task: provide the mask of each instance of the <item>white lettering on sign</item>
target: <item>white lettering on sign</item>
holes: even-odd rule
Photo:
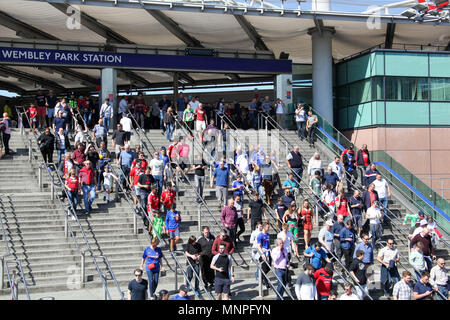
[[[32,51],[24,50],[26,51],[20,51],[12,49],[2,49],[0,57],[4,59],[27,60],[39,60],[43,62],[47,62],[52,63],[52,62],[71,63],[95,63],[102,64],[106,63],[115,64],[122,64],[122,56],[113,54],[95,53],[58,52]]]

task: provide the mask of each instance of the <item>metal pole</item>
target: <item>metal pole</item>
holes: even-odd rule
[[[116,185],[115,196],[115,202],[118,202],[119,200],[119,181],[116,181]],[[119,173],[119,177],[120,175],[122,173]]]
[[[178,287],[178,276],[177,278],[178,272],[178,266],[176,262],[175,264],[175,290],[176,292],[179,288]]]
[[[52,179],[51,184],[51,200],[54,201],[55,195],[55,189],[54,184]]]
[[[39,187],[41,190],[43,186],[42,175],[42,167],[43,166],[39,165],[38,170],[38,181]]]
[[[85,269],[85,252],[82,252],[81,255],[81,281],[83,285],[85,282],[86,275],[85,274],[86,270]]]
[[[135,212],[133,215],[133,234],[136,235],[137,233],[137,216]]]
[[[28,145],[29,151],[28,149],[29,155],[29,162],[33,161],[32,160],[32,145],[31,138],[28,143]]]
[[[263,296],[263,286],[262,275],[263,277],[262,272],[261,265],[260,263],[258,271],[259,273],[259,294],[262,298]]]
[[[5,261],[4,258],[1,258],[0,275],[1,279],[0,277],[0,290],[3,289],[4,289],[4,265]]]
[[[444,181],[445,180],[441,179],[441,185],[442,199],[445,199],[444,194]]]
[[[108,295],[107,284],[106,277],[103,277],[103,274],[102,276],[105,281],[104,294],[105,292],[105,300],[108,300]]]
[[[65,238],[68,238],[68,214],[65,214],[65,218],[64,231]],[[70,210],[70,208],[68,211],[69,214]],[[70,202],[70,199],[69,200]]]
[[[199,204],[198,207],[198,231],[201,232],[201,204]]]
[[[24,129],[22,116],[20,114],[19,116],[19,120],[20,132],[22,136],[24,133]]]

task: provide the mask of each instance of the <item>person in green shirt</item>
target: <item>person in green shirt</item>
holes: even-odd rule
[[[415,226],[417,220],[419,220],[423,219],[424,215],[419,212],[420,213],[406,214],[403,223],[403,225],[407,225],[406,224],[409,218],[411,221],[411,228]]]
[[[153,226],[152,231],[152,236],[155,237],[161,238],[161,236],[165,231],[165,225],[164,220],[160,215],[159,211],[155,211],[154,214],[152,222]]]
[[[282,188],[284,190],[288,189],[295,197],[299,194],[299,184],[294,180],[294,176],[293,173],[289,173],[288,177],[289,178],[284,181]]]
[[[194,129],[194,111],[191,105],[189,103],[183,113],[183,120],[191,134],[191,136]]]
[[[9,101],[6,101],[6,102],[4,106],[4,110],[3,112],[8,114],[8,115],[11,119],[13,115],[12,112],[11,107],[9,105]]]
[[[313,192],[315,196],[314,199],[314,210],[316,213],[317,214],[319,213],[319,209],[318,202],[320,200],[322,193],[322,182],[320,178],[320,171],[315,171],[315,174],[313,178],[311,179],[310,184],[310,188]]]

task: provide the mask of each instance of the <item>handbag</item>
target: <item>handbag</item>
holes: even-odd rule
[[[150,263],[152,264],[148,264],[147,268],[150,270],[152,270],[156,267],[155,264],[156,263]]]

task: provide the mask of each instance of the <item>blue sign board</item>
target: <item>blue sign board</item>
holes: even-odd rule
[[[129,68],[156,70],[171,70],[205,72],[228,72],[266,74],[271,74],[292,73],[292,62],[288,60],[230,58],[171,55],[138,54],[122,53],[60,50],[15,48],[0,47],[0,64],[15,64],[50,65],[78,67],[106,67]]]

